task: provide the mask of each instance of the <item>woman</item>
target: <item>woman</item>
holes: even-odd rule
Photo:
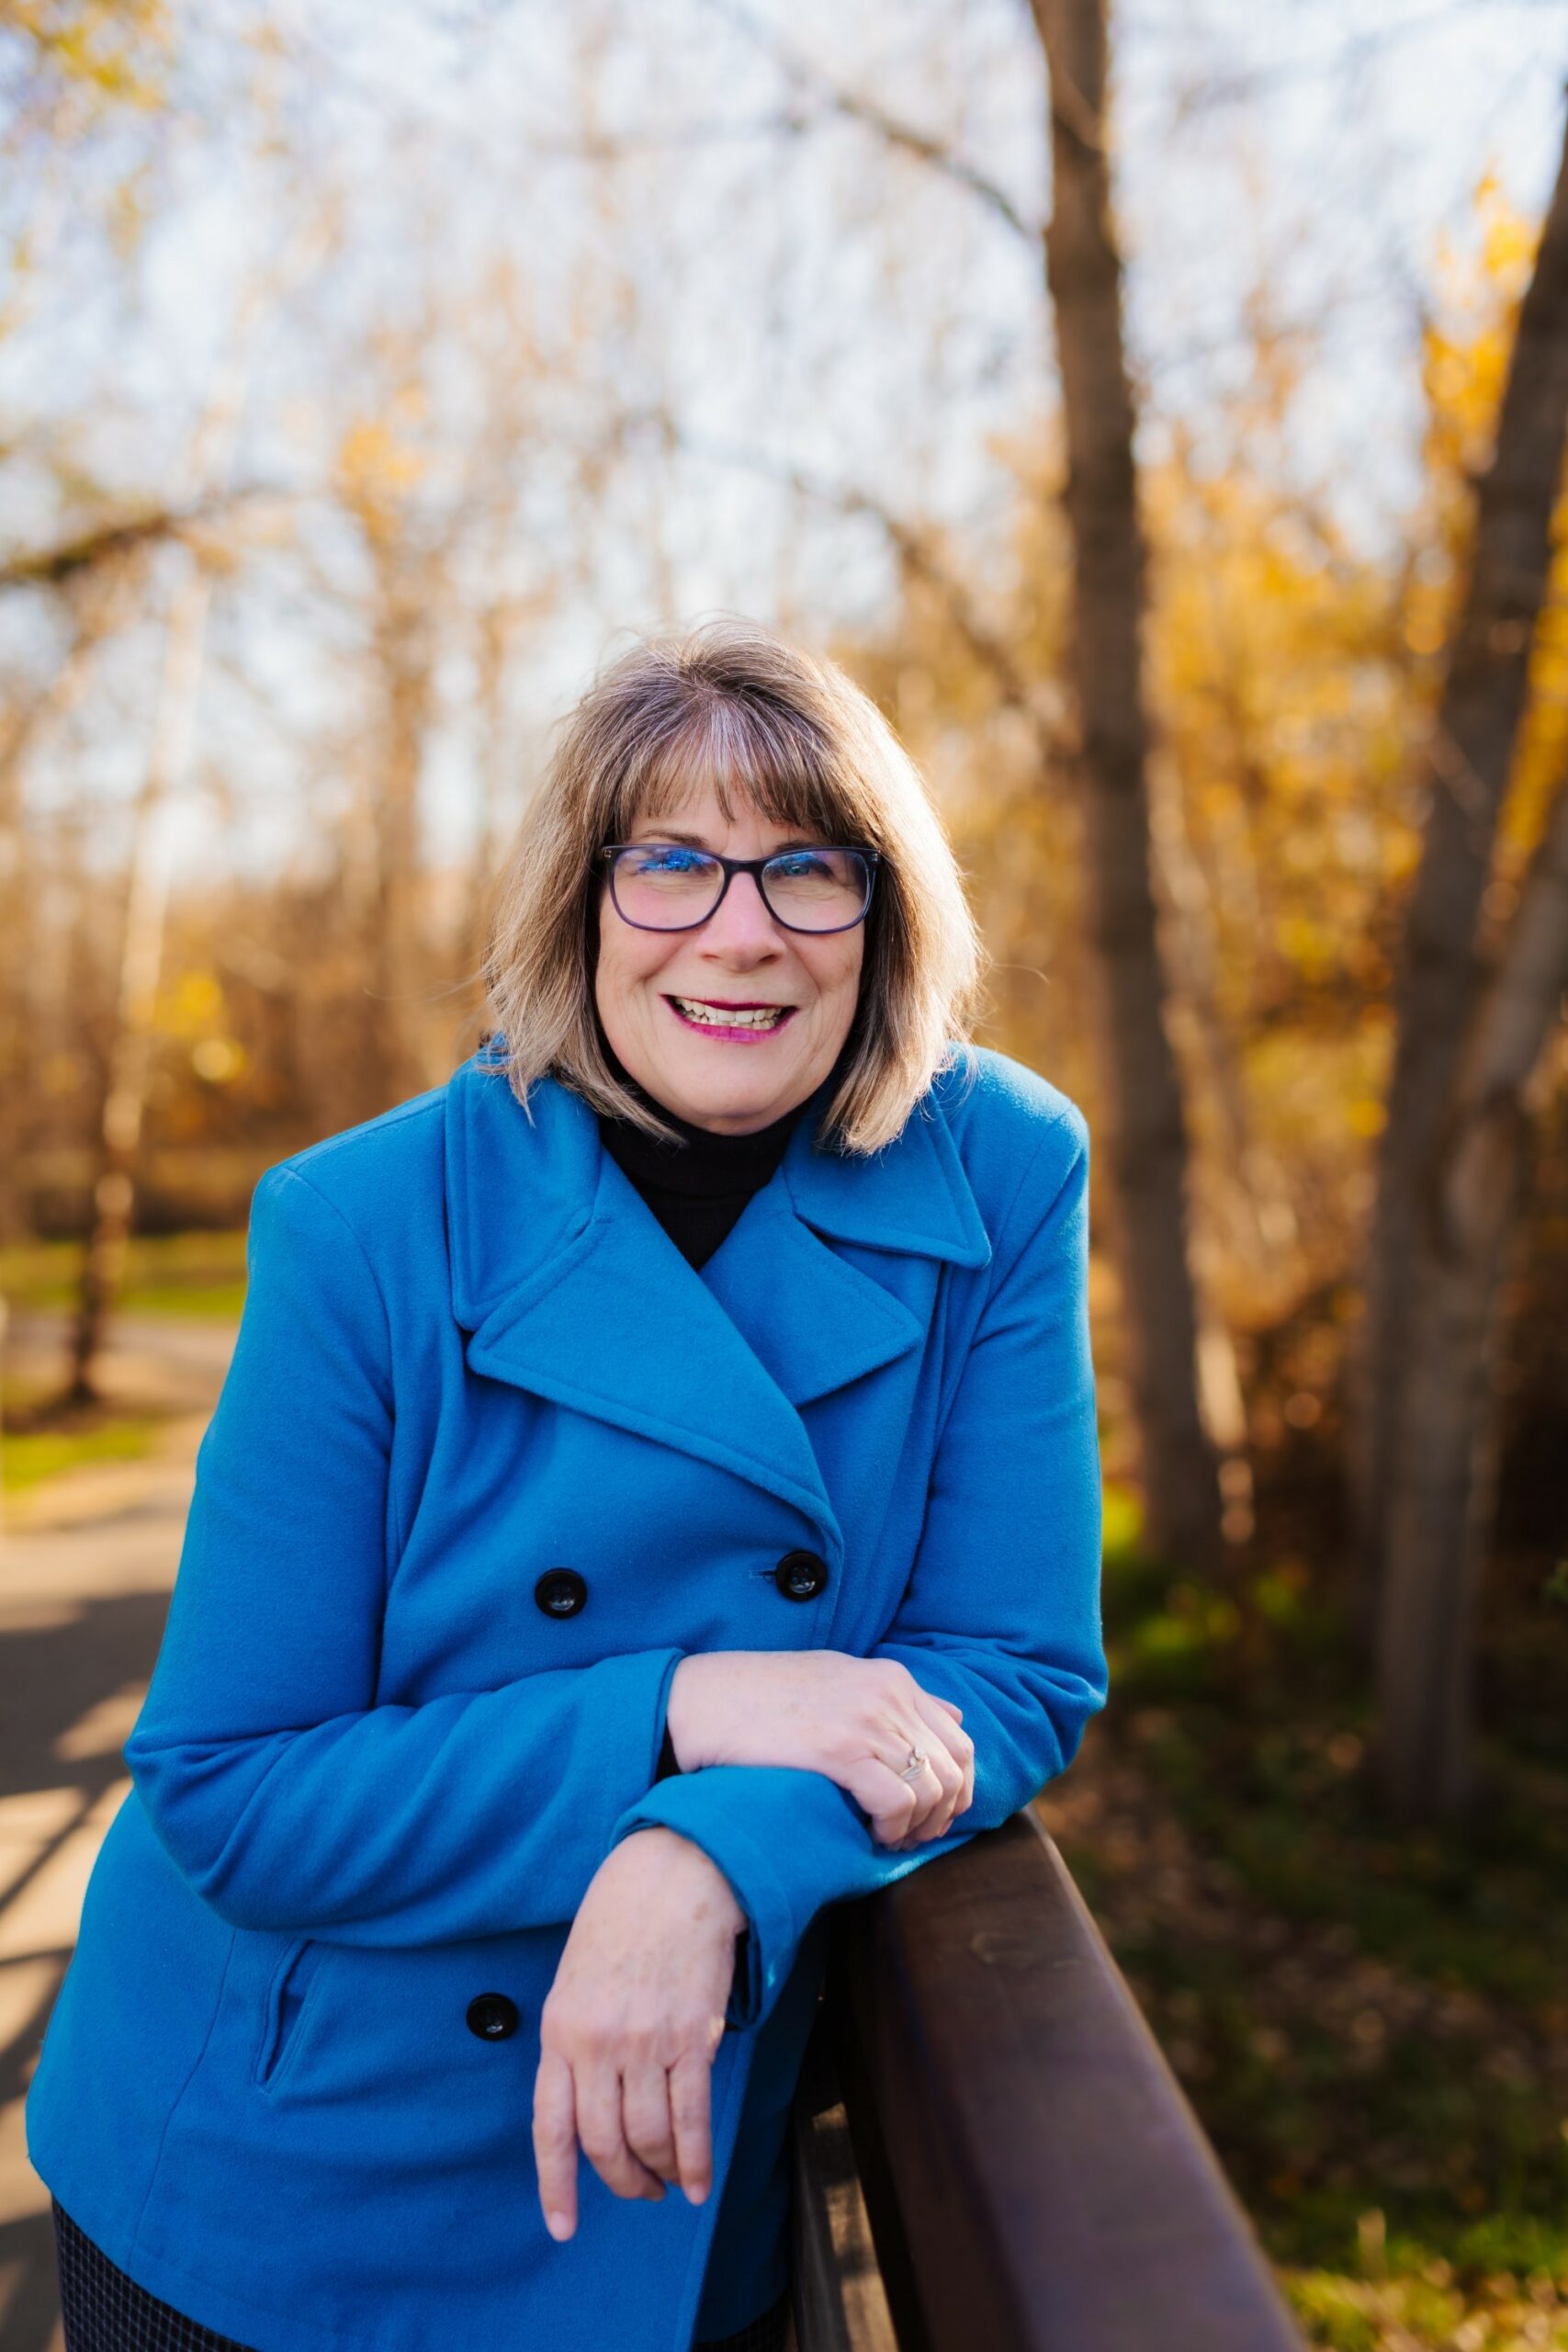
[[[787,2113],[819,1983],[826,1905],[873,1892],[1010,1815],[1068,1763],[1107,1687],[1099,1615],[1100,1476],[1086,1306],[1088,1130],[1074,1103],[1014,1061],[961,1045],[978,959],[957,871],[918,775],[873,707],[840,671],[745,624],[723,622],[624,655],[585,695],[522,829],[487,967],[498,1030],[447,1084],[268,1170],[252,1204],[249,1294],[231,1368],[206,1438],[162,1654],[126,1755],[134,1786],[105,1840],[27,2107],[29,2153],[56,2201],[71,2352],[229,2341],[273,2352],[775,2346],[784,2338],[788,2280]]]

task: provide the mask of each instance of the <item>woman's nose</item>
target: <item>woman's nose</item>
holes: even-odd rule
[[[728,891],[704,930],[704,943],[717,951],[740,949],[749,953],[778,944],[778,930],[761,894],[759,878],[754,875],[739,874],[732,876]]]

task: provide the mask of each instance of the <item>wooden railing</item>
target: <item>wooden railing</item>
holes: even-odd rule
[[[1055,1848],[1032,1812],[1024,1812],[877,1896],[835,1912],[835,1947],[795,2108],[795,2307],[799,2352],[1302,2352],[1300,2338],[1246,2216]]]

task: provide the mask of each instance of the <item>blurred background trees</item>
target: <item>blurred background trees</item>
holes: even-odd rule
[[[1091,1300],[1104,1464],[1111,1698],[1048,1818],[1321,2343],[1351,2352],[1568,2341],[1568,582],[1562,458],[1568,377],[1562,21],[1538,0],[1189,6],[774,0],[394,0],[376,12],[266,0],[26,0],[0,7],[0,1291],[7,1488],[92,1451],[152,1442],[110,1357],[127,1331],[210,1370],[241,1306],[248,1197],[266,1165],[445,1079],[489,1030],[480,971],[491,897],[559,718],[623,635],[739,608],[832,652],[873,692],[931,780],[995,959],[981,1040],[1023,1058],[1083,1105],[1094,1137]]]
[[[1540,258],[1560,124],[1528,72],[1545,53],[1529,9],[1485,10],[1495,105],[1460,104],[1463,36],[1319,12],[1307,48],[1256,42],[1224,15],[1109,28],[1088,0],[1043,0],[1035,12],[872,11],[859,30],[702,0],[649,17],[623,7],[394,9],[376,37],[348,15],[72,5],[5,11],[7,273],[0,325],[0,1238],[82,1242],[69,1379],[8,1403],[15,1426],[94,1407],[95,1366],[135,1235],[242,1225],[251,1184],[272,1159],[442,1080],[485,1031],[479,968],[489,894],[560,714],[616,634],[736,605],[828,646],[876,694],[933,780],[997,959],[985,1038],[1043,1069],[1085,1106],[1096,1133],[1097,1334],[1108,1471],[1140,1497],[1145,1544],[1232,1600],[1270,1545],[1299,1546],[1381,1649],[1385,1800],[1408,1814],[1466,1804],[1482,1560],[1503,1534],[1545,1593],[1563,1550],[1564,1058],[1547,831],[1563,789],[1562,320]],[[1538,1049],[1506,1063],[1507,1178],[1492,1159],[1464,1177],[1495,1272],[1432,1323],[1453,1242],[1433,1153],[1482,993],[1506,975],[1533,870],[1544,944],[1532,963]],[[1431,220],[1383,182],[1383,51],[1471,127]],[[1439,892],[1429,820],[1475,753],[1455,711],[1495,684],[1484,824],[1462,905]],[[1324,99],[1365,123],[1334,201],[1266,151],[1309,153]],[[1531,463],[1494,465],[1500,415],[1534,281]],[[1540,577],[1483,576],[1494,509]],[[1405,1106],[1423,1019],[1438,1043],[1417,1116]],[[1504,185],[1495,155],[1521,121],[1535,161]],[[1415,1360],[1447,1386],[1412,1405],[1394,1372]]]

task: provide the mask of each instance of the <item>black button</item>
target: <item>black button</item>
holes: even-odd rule
[[[583,1577],[576,1571],[565,1566],[549,1569],[538,1578],[535,1588],[536,1603],[545,1614],[554,1618],[569,1618],[580,1612],[586,1604],[587,1586]]]
[[[468,2029],[478,2037],[490,2041],[508,2038],[515,2032],[519,2024],[519,2010],[510,1997],[499,1993],[481,1993],[469,2003],[466,2013]]]
[[[829,1579],[829,1573],[825,1563],[818,1555],[807,1550],[794,1550],[780,1560],[773,1573],[774,1581],[781,1593],[791,1600],[804,1601],[814,1599],[825,1589]]]

